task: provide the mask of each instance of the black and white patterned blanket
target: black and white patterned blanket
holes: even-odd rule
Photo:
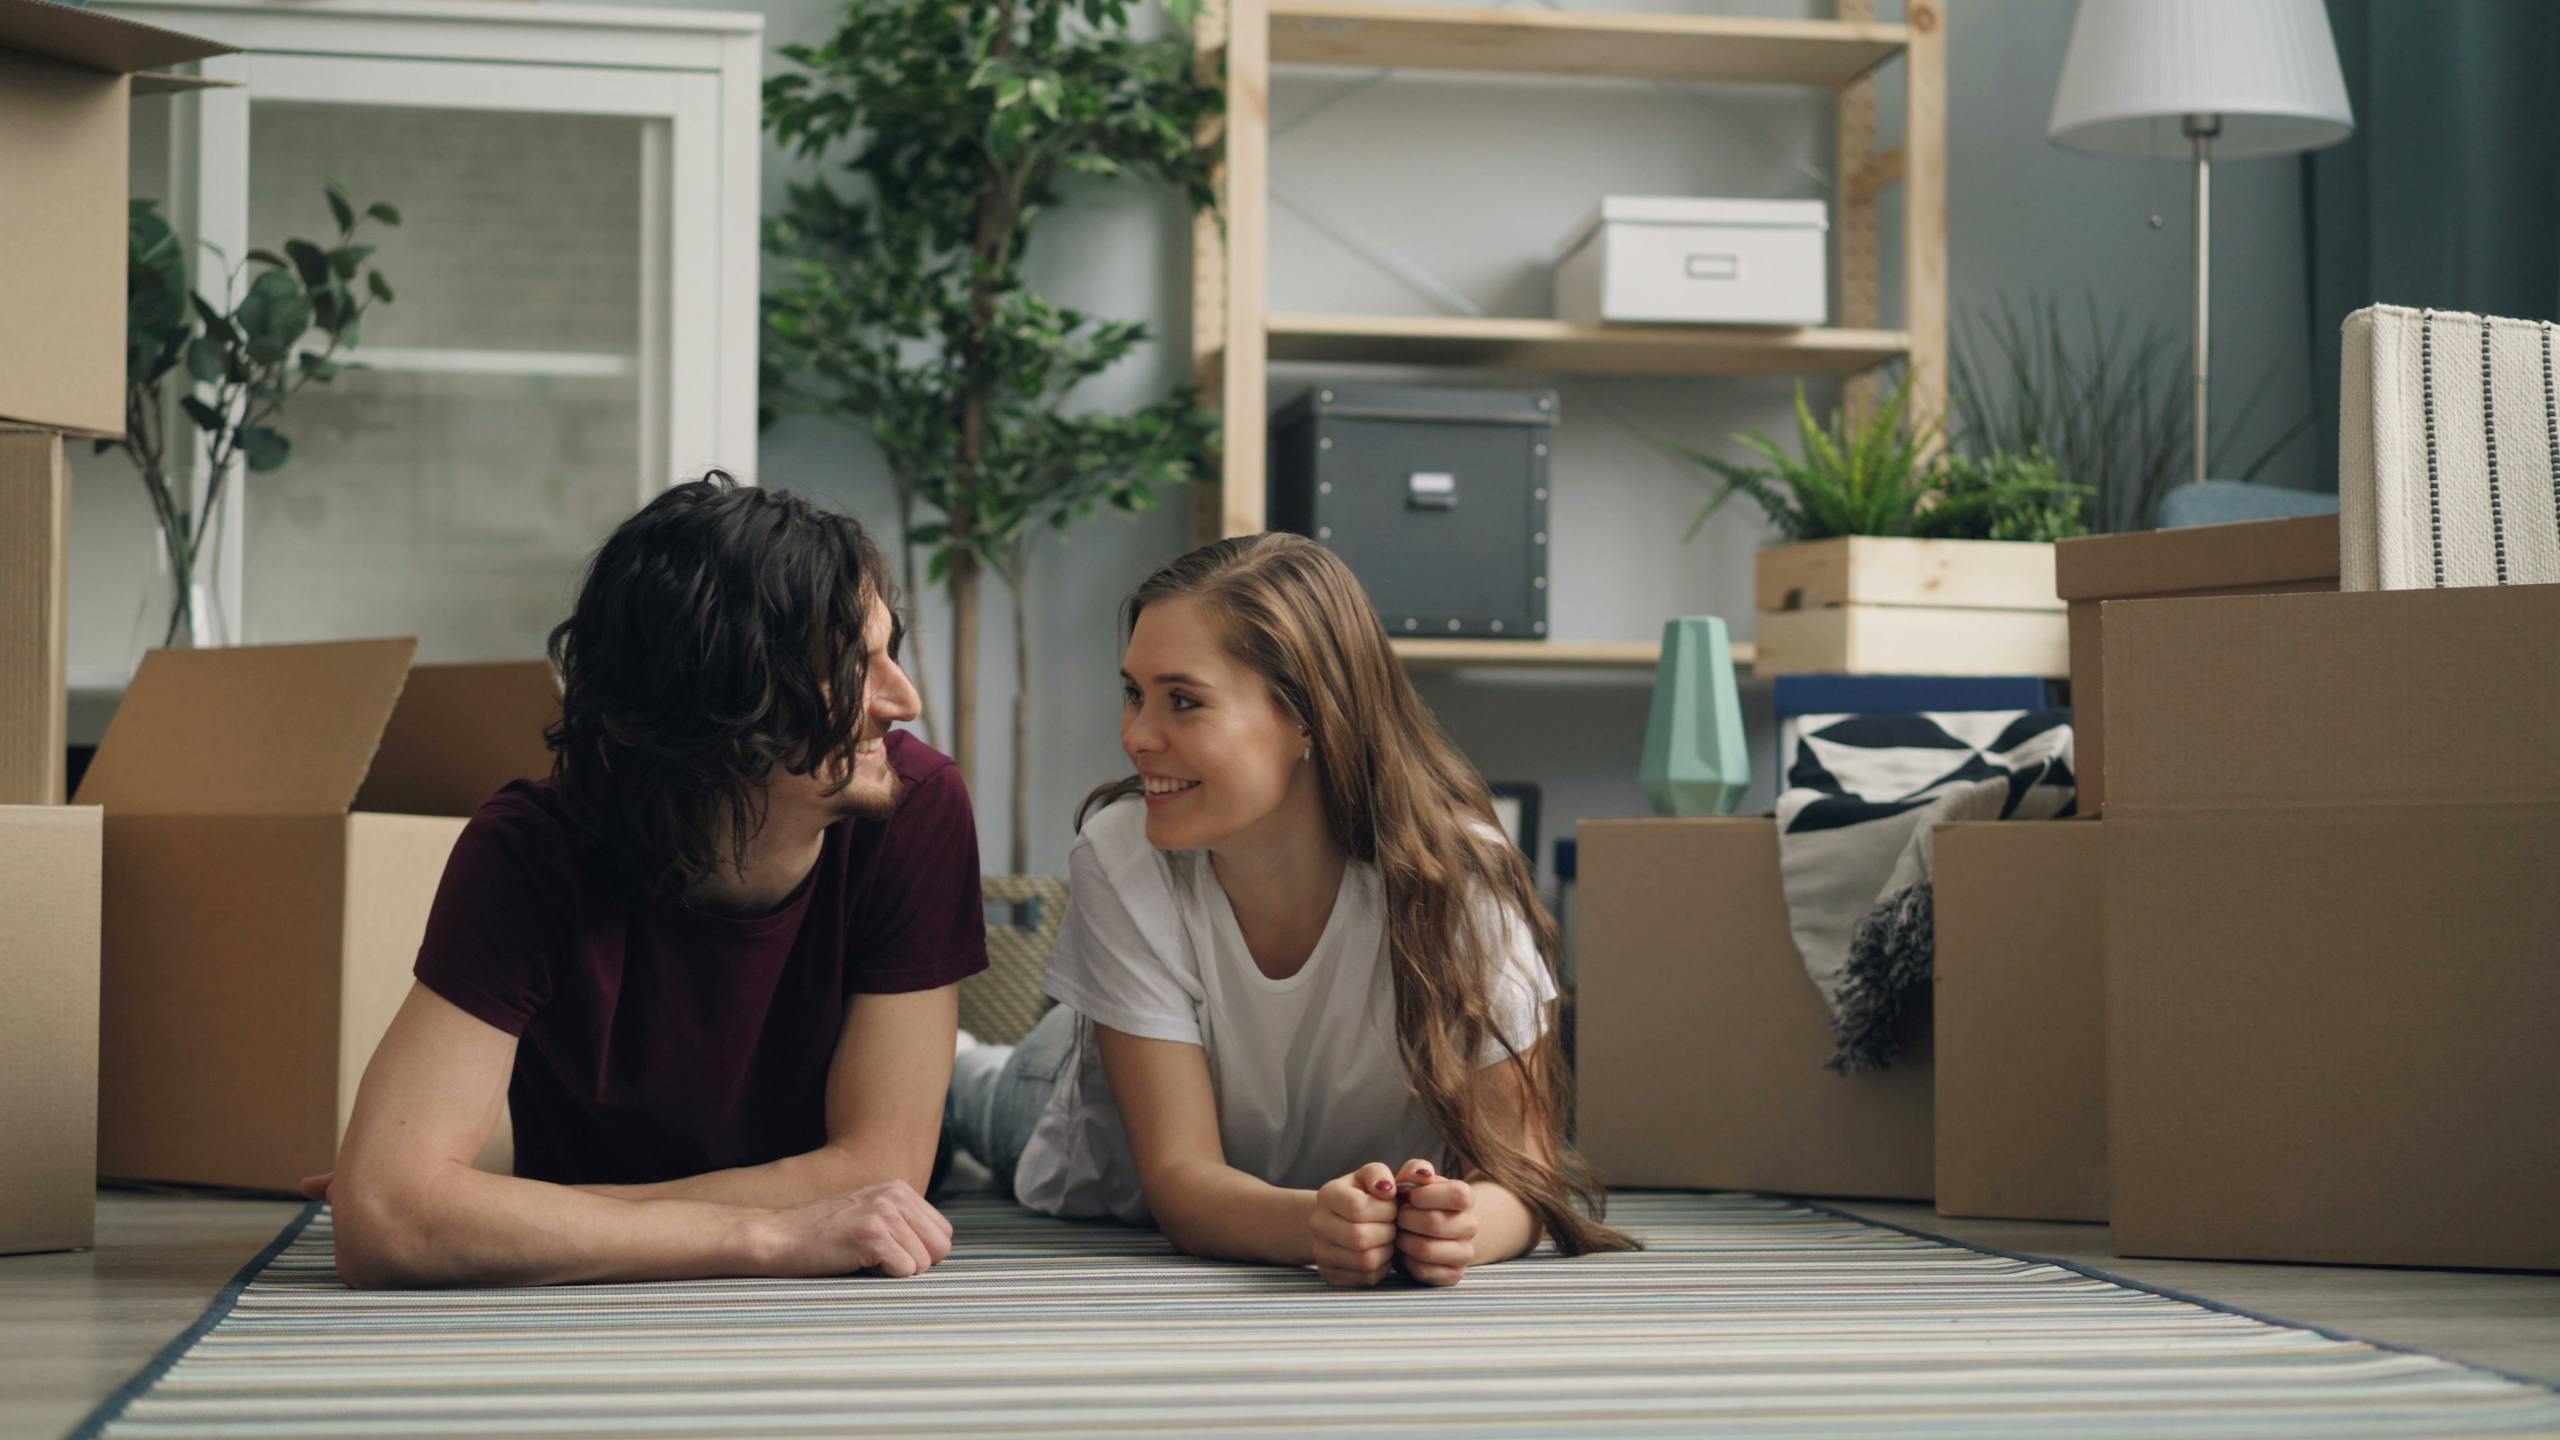
[[[1903,1046],[1902,1019],[1931,983],[1933,952],[1931,869],[1935,825],[1965,821],[2057,818],[2072,813],[2076,798],[2069,710],[1803,717],[1800,745],[1777,806],[1782,877],[1793,933],[1809,975],[1832,1010],[1837,1045],[1829,1068],[1843,1071],[1887,1068]]]

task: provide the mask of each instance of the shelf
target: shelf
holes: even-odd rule
[[[1837,88],[1850,84],[1907,46],[1908,27],[1893,24],[1663,15],[1546,13],[1362,3],[1358,0],[1274,0],[1269,9],[1270,57],[1275,63],[1615,77],[1698,82],[1782,84]]]
[[[626,378],[638,374],[638,358],[629,354],[355,346],[343,352],[344,363],[385,373],[562,378]]]
[[[1274,314],[1267,320],[1268,356],[1274,361],[1484,368],[1555,373],[1718,376],[1773,374],[1851,375],[1906,355],[1909,335],[1889,330],[1655,325],[1578,325],[1556,320],[1436,317],[1384,317]]]
[[[1659,663],[1659,642],[1508,641],[1493,639],[1395,639],[1390,643],[1409,667],[1433,671],[1469,668],[1550,668],[1584,670],[1651,670]],[[1749,642],[1735,642],[1732,647],[1735,666],[1747,670],[1755,661],[1755,649]]]

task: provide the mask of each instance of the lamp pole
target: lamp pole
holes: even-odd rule
[[[2217,114],[2190,114],[2183,117],[2183,132],[2191,141],[2194,159],[2195,263],[2195,308],[2192,377],[2193,391],[2193,480],[2199,484],[2207,479],[2209,360],[2210,231],[2211,143],[2221,132],[2221,117]]]

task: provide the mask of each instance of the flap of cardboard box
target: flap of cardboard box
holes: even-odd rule
[[[416,815],[471,816],[494,791],[512,780],[548,775],[552,758],[542,732],[559,713],[560,691],[554,672],[546,661],[420,666],[411,669],[354,806],[357,810]]]
[[[2456,589],[2121,601],[2105,606],[2104,644],[2107,813],[2327,804],[2560,803],[2560,584]]]
[[[79,790],[78,803],[102,805],[110,812],[163,815],[314,815],[345,812],[362,786],[398,700],[418,642],[411,637],[312,644],[148,651],[119,705]]]
[[[2309,588],[2335,588],[2340,558],[2339,522],[2335,514],[2077,538],[2060,541],[2055,548],[2056,592],[2067,602],[2248,588],[2302,582]]]
[[[0,0],[0,49],[116,74],[130,74],[235,51],[240,47],[49,0]]]

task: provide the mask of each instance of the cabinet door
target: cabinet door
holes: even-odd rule
[[[366,313],[349,372],[295,395],[281,423],[294,449],[281,471],[236,477],[221,587],[239,639],[259,643],[414,633],[426,660],[532,657],[570,605],[582,561],[634,506],[688,469],[721,462],[713,447],[718,193],[715,81],[703,76],[559,67],[252,54],[239,60],[247,87],[205,105],[202,233],[230,254],[335,234],[323,185],[339,180],[359,204],[390,202],[403,223],[365,229],[397,298]]]

